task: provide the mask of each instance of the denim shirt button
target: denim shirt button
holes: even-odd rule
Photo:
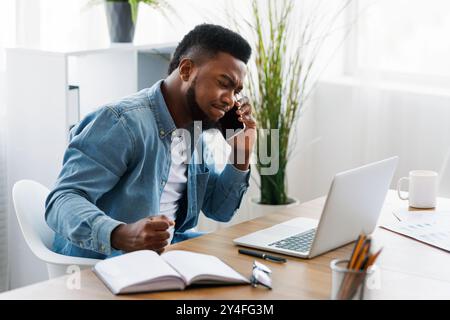
[[[164,130],[160,130],[160,135],[164,135],[165,133],[165,131]]]
[[[80,248],[84,248],[84,246],[82,242],[79,242],[79,246]]]

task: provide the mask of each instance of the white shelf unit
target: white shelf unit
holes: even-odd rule
[[[36,180],[49,188],[53,186],[61,168],[64,152],[66,147],[69,128],[88,113],[103,105],[153,85],[157,81],[166,77],[169,63],[176,46],[173,42],[165,44],[137,46],[128,44],[93,50],[61,51],[48,51],[32,49],[16,48],[7,49],[7,115],[8,119],[7,140],[8,191],[10,195],[14,182],[23,179]],[[10,285],[14,288],[45,279],[46,275],[45,266],[36,260],[26,246],[20,233],[10,200],[9,239]],[[73,106],[69,86],[79,87],[79,106]]]

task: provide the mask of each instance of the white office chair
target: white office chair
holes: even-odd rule
[[[51,249],[54,236],[54,232],[50,229],[45,220],[45,200],[49,193],[48,189],[42,185],[34,181],[28,180],[22,180],[15,183],[13,187],[13,202],[20,228],[27,244],[35,256],[47,264],[49,279],[61,276],[66,274],[69,266],[77,265],[81,269],[87,268],[92,266],[100,260],[68,256],[63,255],[53,252]]]

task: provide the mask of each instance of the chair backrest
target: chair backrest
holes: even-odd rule
[[[34,181],[28,180],[22,180],[15,183],[13,187],[13,201],[16,214],[20,227],[26,242],[34,254],[41,258],[40,253],[51,249],[54,237],[54,233],[47,224],[45,220],[45,201],[50,191],[44,186]]]
[[[47,224],[45,220],[45,201],[50,191],[44,186],[34,181],[28,180],[22,180],[15,183],[13,189],[13,202],[20,228],[27,244],[35,256],[46,263],[50,279],[67,274],[67,266],[77,265],[81,268],[92,268],[99,260],[95,259],[67,256],[56,253],[51,250],[54,237],[54,233]]]

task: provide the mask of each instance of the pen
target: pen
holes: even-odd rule
[[[275,262],[285,263],[287,260],[284,258],[270,255],[265,253],[252,251],[244,249],[239,249],[238,251],[239,253],[248,255],[261,258],[267,260]]]

